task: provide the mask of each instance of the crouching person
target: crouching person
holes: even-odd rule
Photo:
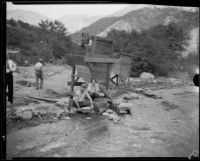
[[[91,106],[92,110],[93,108],[96,114],[100,113],[99,112],[99,110],[96,105],[93,101],[89,94],[88,95],[87,86],[84,82],[81,86],[81,88],[75,92],[75,94],[72,100],[71,99],[72,103],[71,101],[70,106],[76,107],[80,112],[80,109],[84,107]]]

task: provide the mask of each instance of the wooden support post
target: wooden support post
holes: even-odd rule
[[[72,65],[72,69],[71,80],[71,86],[70,91],[72,94],[74,90],[74,86],[75,72],[76,68],[75,65]],[[69,101],[68,108],[70,112],[72,105],[72,103],[73,95],[71,95]]]
[[[75,91],[74,90],[73,86],[74,87],[75,71],[75,68],[76,70],[75,65],[72,66],[72,70],[71,81],[72,83],[70,91],[71,92]]]
[[[117,78],[116,83],[118,87],[119,84],[119,75],[117,74],[116,80]]]
[[[110,77],[109,74],[110,64],[108,64],[106,74],[106,90],[108,90],[109,86]]]

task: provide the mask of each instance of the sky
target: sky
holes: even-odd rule
[[[111,14],[118,11],[123,8],[128,6],[128,4],[73,4],[75,5],[68,4],[54,5],[56,4],[50,5],[14,5],[10,2],[7,2],[7,10],[17,9],[21,9],[35,12],[39,13],[49,18],[54,19],[61,17],[65,15],[74,15],[85,14],[91,16],[103,16]]]

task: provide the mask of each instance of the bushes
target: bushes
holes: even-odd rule
[[[140,33],[133,31],[131,33],[127,33],[124,31],[119,31],[113,30],[108,34],[107,38],[113,40],[114,52],[125,52],[130,54],[133,56],[132,63],[131,71],[133,76],[139,76],[143,72],[149,72],[157,76],[165,76],[172,72],[172,71],[176,70],[177,64],[179,61],[180,56],[180,52],[184,50],[184,46],[189,37],[185,30],[181,27],[174,23],[166,26],[159,25],[148,30],[145,30]]]

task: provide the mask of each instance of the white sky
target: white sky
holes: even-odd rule
[[[61,17],[65,15],[75,15],[84,14],[92,16],[94,16],[98,15],[103,16],[111,14],[129,5],[127,4],[73,4],[75,5],[68,4],[54,5],[56,4],[42,5],[14,5],[10,2],[7,2],[7,10],[18,9],[28,10],[31,11],[39,13],[49,18],[55,19],[56,18]]]

